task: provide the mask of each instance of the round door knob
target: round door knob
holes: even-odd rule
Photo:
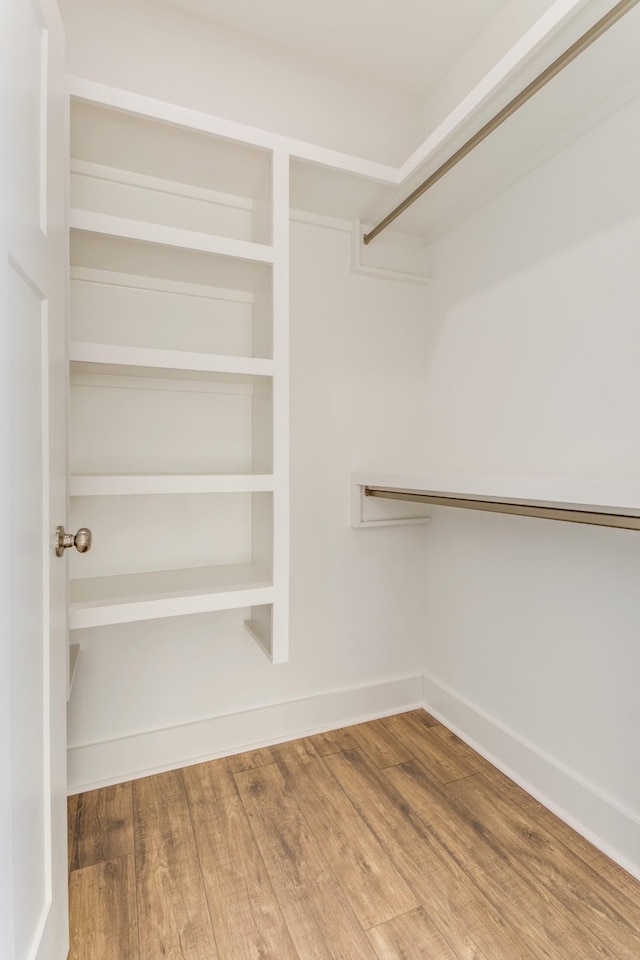
[[[73,546],[76,548],[79,553],[85,553],[91,548],[92,542],[92,534],[90,529],[86,528],[80,528],[75,535],[66,533],[63,526],[58,526],[56,531],[55,548],[56,556],[62,557],[65,550]]]
[[[92,534],[90,529],[86,528],[80,528],[77,532],[74,539],[74,545],[79,553],[84,553],[90,550],[92,543]]]

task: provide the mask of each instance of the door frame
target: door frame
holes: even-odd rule
[[[57,559],[53,548],[55,527],[67,520],[67,435],[68,351],[67,342],[68,238],[67,219],[68,103],[64,56],[64,30],[56,0],[11,0],[0,5],[0,117],[5,134],[0,149],[0,178],[4,202],[0,224],[0,532],[4,549],[0,553],[0,939],[7,960],[65,960],[68,948],[66,782],[66,699],[68,676],[67,561]],[[11,484],[21,483],[8,454],[11,435],[9,387],[12,358],[9,354],[9,271],[24,277],[41,304],[44,332],[42,371],[44,545],[41,582],[44,588],[41,704],[43,764],[39,774],[44,806],[38,806],[38,831],[45,830],[37,883],[43,892],[37,912],[23,929],[22,947],[15,941],[16,921],[21,905],[13,890],[16,862],[14,834],[25,809],[17,805],[13,772],[20,757],[21,737],[16,710],[21,691],[11,688],[13,627],[21,611],[10,590],[12,528],[20,530],[12,515]],[[10,173],[22,159],[12,135],[25,91],[32,95],[39,85],[40,133],[34,136],[38,105],[31,100],[23,114],[31,132],[24,142],[40,144],[24,162],[40,168],[39,213],[23,217],[11,189]],[[33,50],[40,38],[40,57],[36,75],[25,67],[25,85],[11,45],[27,23]],[[31,821],[22,820],[22,836]]]

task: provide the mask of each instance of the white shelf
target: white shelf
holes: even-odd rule
[[[462,474],[357,472],[352,474],[352,487],[376,486],[474,500],[479,500],[598,513],[607,513],[633,517],[640,517],[640,475],[588,475]]]
[[[242,259],[190,248],[160,245],[117,235],[83,230],[72,230],[70,236],[70,258],[72,266],[72,277],[106,284],[125,285],[132,288],[156,290],[162,292],[219,298],[225,299],[230,291],[233,298],[252,303],[261,290],[269,289],[273,267],[271,263]]]
[[[78,209],[70,209],[69,214],[69,228],[102,235],[139,241],[156,245],[192,250],[255,262],[272,264],[274,259],[273,246],[229,238],[141,221]]]
[[[213,474],[157,474],[153,475],[127,474],[112,475],[104,474],[79,474],[70,476],[70,495],[78,497],[99,496],[158,494],[232,493],[272,492],[274,488],[274,477],[269,474],[249,474],[235,475]]]
[[[173,123],[169,117],[153,118],[133,105],[131,110],[117,106],[112,110],[107,103],[92,102],[85,94],[71,100],[71,168],[73,173],[110,184],[114,182],[136,187],[143,186],[155,207],[158,202],[157,193],[187,197],[208,203],[230,204],[263,214],[262,206],[270,210],[271,149],[259,144],[237,141],[225,134],[195,129],[185,116]],[[257,227],[267,231],[270,219],[267,215]],[[266,237],[252,237],[261,241]]]
[[[254,564],[233,565],[160,571],[149,573],[71,580],[70,629],[74,630],[130,622],[269,604],[273,602],[272,578],[260,567]]]
[[[76,341],[71,343],[69,355],[73,371],[89,373],[103,372],[118,375],[153,376],[155,370],[158,377],[163,376],[192,379],[194,374],[206,376],[211,374],[230,375],[236,377],[273,376],[274,364],[272,360],[224,355],[133,347]],[[109,370],[100,370],[99,366],[109,366]]]

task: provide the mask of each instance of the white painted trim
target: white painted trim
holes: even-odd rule
[[[352,267],[351,271],[354,275],[358,275],[414,285],[423,286],[430,284],[431,276],[422,276],[414,274],[382,267],[366,266],[352,260]],[[357,249],[360,249],[362,245],[358,238],[357,245]],[[354,243],[354,248],[356,247],[356,243]]]
[[[362,233],[371,227],[363,227],[359,220],[348,220],[295,209],[289,211],[289,221],[350,234],[351,241],[350,246],[351,251],[350,272],[354,274],[422,286],[429,284],[431,280],[431,273],[405,271],[390,267],[369,265],[363,262],[364,249],[361,241]],[[424,249],[422,237],[396,230],[387,234],[387,243],[392,235],[396,240],[400,239],[418,244]]]
[[[274,256],[273,248],[267,245],[147,222],[125,218],[74,208],[69,211],[69,228],[116,237],[137,240],[152,244],[205,252],[250,261],[272,264]]]
[[[357,529],[396,526],[419,525],[429,524],[432,517],[428,516],[423,517],[403,517],[395,519],[375,520],[363,520],[352,524],[352,528]]]
[[[267,359],[230,355],[224,355],[126,346],[80,341],[71,341],[69,357],[71,362],[114,366],[130,367],[133,376],[136,372],[136,368],[158,369],[166,376],[169,371],[186,371],[207,374],[212,373],[236,376],[255,376],[272,377],[274,372],[274,361]]]
[[[416,708],[422,706],[423,677],[414,675],[348,688],[334,690],[280,703],[262,705],[240,712],[210,718],[169,728],[153,730],[106,741],[70,746],[68,753],[68,778],[70,794],[129,780],[318,733]]]
[[[424,677],[425,709],[455,733],[471,747],[632,875],[640,879],[640,818],[574,772],[444,685],[428,677]]]
[[[224,193],[179,182],[151,176],[141,173],[82,160],[70,159],[70,173],[90,179],[96,179],[194,200],[215,205],[250,211],[254,210],[254,201],[250,198]]]
[[[264,632],[255,620],[249,619],[242,622],[244,627],[264,654],[273,662],[272,653],[272,648],[273,642],[271,637]]]
[[[87,268],[76,266],[70,266],[70,277],[72,281],[125,287],[142,290],[225,301],[253,304],[254,300],[254,294],[244,291],[172,280],[165,278],[158,278],[129,274],[94,268]]]
[[[69,477],[69,495],[73,497],[135,495],[213,493],[239,493],[272,492],[274,487],[273,475],[176,474],[136,475],[130,474],[112,475],[76,474]]]
[[[411,504],[388,500],[384,501],[384,505],[387,509],[388,516],[367,517],[367,506],[372,502],[371,498],[366,498],[364,494],[364,485],[357,480],[358,474],[352,474],[350,480],[350,504],[351,528],[358,529],[389,526],[427,524],[431,522],[431,514],[428,507],[423,508],[418,504]],[[375,504],[380,505],[380,501],[376,500]]]
[[[273,270],[272,297],[272,320],[273,354],[275,369],[272,394],[272,413],[273,435],[272,443],[274,483],[273,504],[273,576],[274,600],[271,629],[270,657],[274,664],[285,663],[289,659],[290,567],[290,245],[290,162],[287,152],[276,150],[273,155],[272,166],[273,242],[276,255]],[[254,632],[254,638],[261,642]]]
[[[285,152],[294,157],[337,169],[355,173],[390,184],[399,182],[397,169],[393,166],[369,160],[301,141],[262,129],[211,115],[206,113],[70,75],[68,82],[70,96],[97,103],[120,110],[198,130],[261,149]]]
[[[354,274],[422,286],[429,284],[431,280],[431,276],[422,262],[419,270],[414,271],[401,270],[394,266],[384,266],[372,263],[366,263],[365,258],[369,252],[362,242],[363,235],[372,228],[372,224],[364,224],[357,219],[352,222],[351,256],[351,272]],[[419,254],[421,261],[424,257],[425,248],[422,238],[410,234],[389,230],[385,235],[385,245],[387,254],[399,240],[404,245],[403,253]],[[377,245],[374,252],[380,256],[380,245]],[[406,247],[407,242],[412,245]]]
[[[322,214],[294,209],[290,209],[289,215],[291,221],[321,227],[351,234],[353,227],[353,221],[339,218],[331,217]]]
[[[138,376],[135,376],[136,368],[126,368],[127,372],[114,373],[99,365],[91,368],[91,372],[81,372],[83,365],[74,361],[71,366],[70,375],[70,387],[92,387],[133,390],[155,390],[192,393],[207,393],[240,396],[252,396],[254,392],[253,382],[232,381],[232,375],[219,375],[197,371],[180,371],[174,370],[172,379],[164,370],[165,377],[160,377],[157,371],[152,369],[149,376],[139,374],[147,368],[137,368]]]
[[[68,649],[68,675],[68,680],[67,703],[70,699],[77,670],[78,661],[80,653],[80,644],[74,643],[70,643]]]

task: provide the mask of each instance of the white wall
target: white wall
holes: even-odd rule
[[[71,787],[78,784],[80,746],[202,720],[351,687],[382,684],[401,676],[421,678],[423,666],[422,623],[424,599],[414,587],[424,564],[426,547],[423,528],[381,528],[359,531],[350,528],[349,475],[354,468],[410,462],[419,453],[420,403],[423,388],[425,288],[349,274],[349,234],[294,222],[292,226],[292,611],[290,663],[273,667],[241,625],[242,611],[81,631],[82,650],[69,713]],[[229,746],[215,741],[216,734],[206,744],[210,754]],[[97,753],[96,776],[106,777],[105,768],[98,772],[104,754]],[[145,747],[142,765],[149,764],[154,751]],[[344,715],[360,710],[356,696]],[[82,759],[82,777],[94,768]],[[269,737],[269,730],[256,730],[253,737]],[[190,740],[192,752],[199,750],[197,735]],[[175,754],[178,763],[192,754]],[[422,689],[420,680],[415,686],[418,700]]]
[[[424,137],[423,109],[420,101],[365,81],[198,18],[187,16],[148,0],[60,0],[67,34],[67,65],[68,73],[128,90],[349,153],[389,163],[401,163]]]
[[[640,101],[635,101],[603,122],[437,243],[432,250],[434,280],[430,288],[430,353],[426,405],[429,454],[442,470],[550,473],[565,472],[612,473],[640,471],[640,447],[632,442],[640,392],[636,361],[640,340],[637,311],[640,276],[637,265],[640,207],[640,182],[638,178]]]
[[[428,465],[445,472],[640,474],[639,416],[640,190],[640,101],[636,101],[602,123],[435,244],[425,405]],[[618,845],[614,852],[640,870],[640,780],[636,763],[640,708],[637,679],[640,674],[640,540],[635,532],[439,510],[428,533],[428,626],[426,638],[426,672],[437,684],[429,695],[451,714],[467,715],[467,731],[490,751],[492,723],[612,804],[610,810],[625,810],[635,824],[635,850]],[[617,839],[602,822],[540,781],[531,767],[530,783],[614,849]],[[474,721],[465,711],[465,703],[478,711]]]

